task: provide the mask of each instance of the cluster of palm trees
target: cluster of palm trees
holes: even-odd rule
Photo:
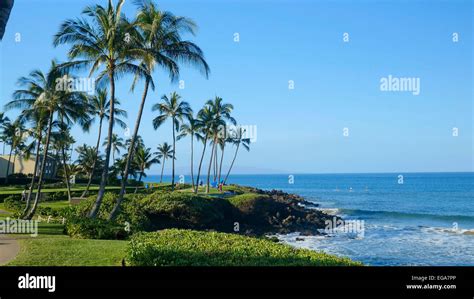
[[[161,162],[163,171],[166,159],[170,159],[172,164],[172,188],[174,188],[176,149],[176,142],[188,135],[191,141],[191,172],[193,192],[198,192],[204,158],[207,152],[210,157],[207,172],[206,192],[209,192],[211,169],[214,181],[221,182],[224,150],[229,142],[237,146],[232,163],[223,181],[225,182],[232,168],[240,145],[248,149],[249,140],[243,137],[243,130],[239,128],[231,114],[234,106],[224,102],[220,97],[210,100],[195,115],[189,104],[175,92],[162,96],[161,101],[153,106],[152,111],[158,114],[153,120],[153,127],[157,129],[168,120],[172,125],[172,144],[164,143],[158,147],[157,153],[146,147],[138,133],[148,92],[155,89],[154,74],[157,69],[167,72],[171,81],[177,81],[180,73],[180,64],[184,63],[196,67],[206,78],[210,72],[202,51],[195,43],[183,39],[184,34],[195,35],[196,25],[192,20],[159,9],[152,0],[137,0],[138,12],[134,20],[130,20],[121,12],[125,0],[119,0],[117,6],[110,0],[107,6],[96,5],[87,7],[83,10],[83,18],[65,20],[54,38],[54,46],[69,45],[68,61],[61,63],[53,61],[47,73],[37,70],[18,80],[20,88],[13,93],[13,99],[4,106],[6,110],[21,109],[20,116],[13,122],[0,113],[0,124],[2,128],[2,141],[10,146],[10,155],[36,153],[34,171],[29,190],[23,215],[24,219],[31,219],[35,213],[44,183],[45,167],[48,158],[54,150],[61,164],[61,171],[71,199],[69,178],[75,174],[82,174],[89,180],[82,196],[87,195],[93,178],[100,175],[100,185],[96,201],[88,216],[93,218],[97,216],[110,177],[120,177],[121,189],[115,206],[109,217],[113,220],[119,211],[125,192],[128,178],[132,176],[142,179],[151,165]],[[132,136],[125,141],[114,133],[114,126],[127,127],[122,118],[127,116],[116,96],[116,82],[125,75],[133,75],[132,92],[142,80],[144,87]],[[73,73],[80,70],[86,70],[91,78],[95,74],[96,93],[92,96],[82,91],[58,88],[57,83],[62,77],[73,78]],[[75,142],[70,132],[74,124],[88,132],[93,122],[98,122],[98,136],[94,147],[85,144],[76,148],[78,155],[77,164],[68,163],[72,146]],[[204,144],[195,181],[194,173],[194,139]],[[105,121],[108,125],[104,143],[105,151],[100,153],[102,131]],[[120,154],[120,149],[127,149],[122,157],[115,159],[115,154]],[[31,205],[34,188],[36,186],[35,199]],[[111,156],[114,163],[109,168]]]

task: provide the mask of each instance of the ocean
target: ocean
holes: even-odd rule
[[[351,258],[369,265],[435,265],[439,266],[458,265],[474,265],[474,173],[463,173],[337,174],[257,175],[232,175],[227,182],[269,190],[278,189],[303,196],[307,200],[320,204],[319,208],[355,223],[362,224],[356,234],[349,229],[334,232],[325,236],[305,236],[296,240],[299,234],[280,235],[280,240],[297,247],[313,249]],[[145,180],[155,182],[159,181],[159,176],[150,176]],[[165,180],[171,180],[168,175]]]

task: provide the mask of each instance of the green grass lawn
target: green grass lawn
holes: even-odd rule
[[[38,227],[38,237],[33,237],[26,235],[15,235],[20,244],[20,252],[16,258],[6,266],[120,266],[122,260],[125,256],[128,241],[105,240],[74,239],[63,234],[64,225],[54,224],[40,223]]]
[[[125,256],[128,241],[106,240],[73,239],[68,236],[62,235],[40,235],[37,237],[18,237],[21,249],[19,255],[7,266],[120,266],[122,260]]]
[[[63,201],[53,201],[41,202],[40,201],[39,206],[44,207],[49,207],[53,209],[58,209],[65,208],[69,206],[69,201],[65,200]]]

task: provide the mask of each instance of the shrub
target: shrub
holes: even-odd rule
[[[158,232],[137,234],[132,237],[127,250],[127,262],[135,266],[326,266],[349,265],[361,265],[346,258],[341,258],[327,254],[304,249],[297,249],[287,245],[277,243],[263,239],[259,239],[232,234],[213,232],[203,232],[187,230],[170,229]]]
[[[254,193],[246,193],[238,195],[228,198],[228,200],[231,204],[240,209],[245,209],[255,204],[256,201],[269,199],[270,197],[267,195],[258,194]]]
[[[21,197],[22,196],[16,195],[10,195],[4,199],[4,207],[8,210],[12,211],[13,212],[21,211],[24,208],[22,202],[20,201]]]
[[[119,213],[116,218],[116,222],[121,223],[129,222],[130,226],[131,233],[145,229],[148,225],[149,221],[143,210],[141,200],[145,196],[141,194],[126,194],[121,205]],[[107,191],[104,196],[98,215],[98,219],[108,219],[110,213],[115,205],[118,195]],[[77,217],[87,217],[95,202],[97,196],[91,196],[81,202],[80,204],[65,212],[76,216]]]
[[[165,193],[158,191],[143,199],[143,203],[145,212],[150,219],[151,229],[176,228],[203,229],[214,229],[222,231],[231,231],[233,228],[233,222],[235,218],[234,208],[225,200],[219,198],[213,199],[206,197],[188,193],[179,192]]]
[[[45,198],[45,201],[59,201],[68,200],[68,196],[67,191],[57,191],[59,192],[54,192],[44,193],[47,195],[42,198]]]
[[[75,217],[68,219],[65,229],[66,233],[73,238],[84,239],[109,239],[122,240],[127,238],[127,233],[124,226],[119,224],[115,222],[108,221],[103,219],[96,219]]]

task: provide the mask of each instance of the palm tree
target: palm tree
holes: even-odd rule
[[[179,77],[180,70],[178,62],[186,63],[194,66],[200,69],[203,74],[207,77],[209,73],[209,67],[206,62],[202,51],[199,47],[190,41],[182,40],[182,34],[189,33],[194,36],[197,28],[196,24],[190,19],[183,17],[178,17],[169,12],[159,10],[156,4],[150,0],[136,1],[139,11],[134,23],[138,29],[139,35],[136,36],[135,45],[140,55],[140,66],[146,71],[143,76],[136,74],[132,89],[133,89],[137,80],[141,77],[145,79],[145,85],[136,121],[133,135],[131,139],[131,145],[128,150],[127,163],[125,170],[127,174],[129,165],[132,161],[134,144],[138,133],[142,115],[149,87],[154,91],[154,84],[152,76],[157,66],[163,68],[168,74],[171,80],[175,82]],[[110,219],[114,218],[117,213],[125,192],[126,179],[121,181],[121,190],[115,207],[111,214]]]
[[[101,86],[108,81],[110,85],[110,99],[108,133],[107,138],[108,142],[105,153],[105,164],[102,172],[101,181],[97,198],[89,214],[90,218],[95,218],[100,208],[104,194],[109,172],[108,170],[111,152],[115,105],[115,79],[130,73],[139,74],[143,72],[139,66],[132,63],[137,54],[127,39],[134,33],[133,26],[122,15],[122,7],[125,0],[119,0],[118,4],[114,7],[112,0],[109,0],[107,7],[96,5],[86,7],[83,12],[88,18],[69,19],[62,24],[54,39],[54,45],[67,44],[72,44],[68,54],[70,61],[61,66],[67,69],[71,68],[78,69],[90,68],[90,76],[97,71],[100,70],[97,80],[97,86]]]
[[[46,127],[47,121],[47,114],[44,110],[38,109],[34,109],[34,106],[33,109],[24,109],[20,117],[25,118],[23,119],[28,120],[32,123],[32,127],[30,130],[30,134],[34,139],[29,146],[31,148],[35,147],[36,148],[34,152],[35,157],[34,168],[28,194],[26,200],[26,204],[20,218],[23,218],[29,210],[30,206],[31,199],[38,170],[38,166],[40,155],[40,150],[42,142],[44,132]]]
[[[0,112],[0,128],[3,128],[4,124],[9,123],[9,118],[5,116],[3,112]],[[0,141],[4,142],[3,143],[3,154],[5,154],[6,136],[2,134],[2,136],[0,136]]]
[[[177,136],[177,140],[179,140],[189,135],[191,140],[191,157],[190,170],[192,181],[192,185],[193,191],[195,186],[194,175],[193,159],[194,153],[194,147],[193,143],[195,138],[198,140],[203,140],[203,138],[201,134],[200,133],[202,125],[200,120],[196,118],[195,118],[191,115],[188,120],[188,123],[181,126],[181,130],[179,135]]]
[[[133,148],[134,146],[134,153],[138,148],[142,147],[145,147],[143,139],[140,135],[137,135],[135,142]],[[130,148],[132,143],[132,138],[130,138],[126,140],[125,145],[126,148]]]
[[[94,176],[94,172],[97,168],[95,167],[101,165],[102,157],[96,154],[96,150],[94,147],[84,144],[76,148],[76,152],[78,153],[78,157],[76,162],[81,172],[85,174],[89,179]]]
[[[152,111],[159,111],[160,115],[153,119],[153,125],[155,130],[163,124],[167,120],[165,119],[170,119],[172,123],[172,127],[173,143],[172,148],[173,152],[172,163],[172,190],[174,190],[175,162],[175,152],[176,138],[175,133],[179,131],[180,125],[183,121],[184,117],[189,118],[192,114],[192,110],[188,103],[184,101],[181,101],[181,97],[175,92],[172,92],[169,97],[165,95],[162,96],[163,103],[158,103],[152,106]]]
[[[173,158],[173,148],[166,142],[165,142],[157,147],[158,151],[156,154],[159,159],[161,159],[162,167],[160,179],[160,183],[162,183],[163,174],[164,168],[165,163],[168,158]]]
[[[124,149],[125,147],[123,138],[119,137],[118,136],[117,134],[113,133],[112,136],[111,140],[112,148],[112,152],[113,160],[115,160],[115,153],[120,154],[120,149]],[[103,144],[103,146],[108,146],[108,140],[105,140]]]
[[[85,113],[84,109],[86,101],[86,97],[81,93],[58,88],[57,84],[58,80],[62,78],[64,74],[57,66],[56,62],[53,61],[50,69],[46,75],[38,70],[32,71],[28,77],[20,78],[19,82],[26,89],[16,90],[13,95],[14,100],[7,104],[5,108],[35,109],[43,111],[47,116],[46,135],[41,163],[38,186],[33,206],[29,212],[24,218],[31,219],[35,213],[41,194],[46,164],[48,156],[50,142],[54,116],[57,111],[62,118],[66,117],[72,121],[83,118]]]
[[[135,161],[138,167],[139,177],[138,183],[140,184],[141,182],[142,177],[146,177],[146,175],[145,171],[150,168],[153,164],[157,164],[161,162],[159,160],[156,156],[155,158],[152,152],[151,154],[151,148],[149,148],[139,147],[136,152],[134,156]],[[138,185],[135,190],[135,194],[136,193],[138,189]]]
[[[85,124],[85,128],[89,128],[95,121],[97,117],[99,121],[98,134],[95,150],[95,157],[94,161],[98,158],[99,152],[99,144],[100,144],[103,120],[109,120],[110,118],[109,112],[110,106],[110,101],[107,96],[107,89],[98,89],[95,96],[89,98],[89,112],[91,116],[90,120]],[[122,128],[126,128],[127,126],[125,122],[118,117],[127,117],[127,112],[117,107],[116,107],[114,115],[114,122]],[[81,197],[87,196],[92,180],[92,176],[94,172],[96,166],[94,162],[92,166],[92,171],[87,172],[90,174],[86,188],[82,194]],[[120,105],[119,99],[115,99],[115,107]]]
[[[210,108],[206,105],[198,112],[197,117],[199,119],[201,136],[204,137],[200,139],[203,143],[203,149],[199,164],[196,182],[196,186],[194,192],[194,193],[198,193],[198,189],[200,184],[200,179],[201,169],[206,150],[208,141],[210,136],[211,136],[215,121],[214,116]]]
[[[5,185],[9,184],[8,183],[8,178],[10,170],[10,166],[12,154],[14,154],[13,165],[14,169],[16,157],[22,150],[24,146],[25,134],[27,131],[25,127],[25,121],[22,117],[18,117],[15,121],[11,122],[6,122],[3,127],[3,134],[6,138],[6,142],[10,147],[9,157],[6,169],[5,180]]]
[[[242,127],[237,127],[234,134],[233,138],[230,138],[230,142],[235,145],[236,145],[236,148],[233,159],[226,176],[224,180],[224,184],[225,184],[231,171],[237,156],[238,151],[241,144],[248,151],[250,150],[249,146],[250,142],[250,138],[243,138],[245,131]]]
[[[221,155],[219,164],[217,172],[217,182],[220,183],[221,181],[222,168],[223,164],[224,156],[224,152],[226,144],[226,143],[230,141],[228,137],[227,136],[227,129],[226,129],[224,137],[219,137],[218,140],[218,144],[221,151]],[[216,160],[217,162],[217,158],[216,156]]]
[[[110,171],[110,176],[115,177],[119,176],[122,180],[125,175],[126,155],[123,155],[123,156],[115,160],[115,163],[111,166]],[[137,165],[135,160],[131,163],[128,176],[136,177],[137,175],[138,169],[138,165]]]
[[[212,137],[212,145],[211,156],[209,164],[207,178],[206,193],[209,193],[210,187],[210,174],[212,163],[214,156],[217,160],[217,153],[216,155],[218,140],[220,138],[225,138],[226,130],[226,120],[231,122],[232,124],[236,124],[235,119],[231,115],[233,108],[233,104],[224,103],[222,98],[216,96],[213,100],[208,100],[205,105],[208,106],[213,119],[212,124],[210,128],[210,133]]]
[[[70,128],[64,123],[58,123],[59,130],[53,133],[51,137],[52,137],[52,146],[56,151],[61,152],[62,163],[64,180],[66,185],[68,197],[69,202],[71,202],[72,196],[71,197],[70,177],[67,161],[69,158],[66,153],[69,149],[75,142],[74,138],[70,135]]]

